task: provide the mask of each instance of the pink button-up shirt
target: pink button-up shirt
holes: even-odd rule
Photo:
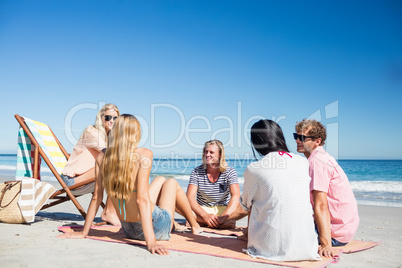
[[[68,176],[73,177],[80,175],[95,167],[95,160],[98,154],[102,149],[106,148],[106,143],[104,139],[96,128],[92,126],[88,126],[84,131],[79,140],[74,148],[72,153],[66,165],[63,170],[63,174]]]
[[[326,152],[322,146],[320,146],[314,150],[308,159],[309,163],[309,174],[311,178],[310,187],[310,196],[311,204],[314,206],[312,191],[315,190],[327,193],[327,198],[331,224],[331,237],[341,242],[346,243],[353,239],[359,224],[359,218],[356,200],[347,177],[343,170],[338,164],[335,159]]]

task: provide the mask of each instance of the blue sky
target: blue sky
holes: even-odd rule
[[[2,98],[2,124],[0,153],[15,153],[18,125],[13,115],[18,114],[49,124],[68,151],[72,150],[75,141],[86,126],[93,123],[98,108],[105,103],[115,103],[123,113],[138,115],[143,126],[142,145],[152,149],[155,156],[193,156],[200,153],[202,144],[211,138],[221,139],[225,144],[229,156],[244,156],[251,152],[248,142],[247,129],[260,117],[276,120],[282,126],[290,150],[295,152],[295,143],[292,137],[295,123],[310,116],[320,119],[329,128],[328,150],[339,158],[382,159],[402,158],[402,144],[399,137],[402,132],[402,3],[398,1],[335,1],[331,3],[320,1],[171,1],[14,1],[2,0],[0,4],[0,87]]]

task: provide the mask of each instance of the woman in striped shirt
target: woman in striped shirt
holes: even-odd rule
[[[191,174],[187,192],[187,196],[192,209],[195,213],[197,217],[197,221],[202,225],[214,228],[234,228],[237,220],[248,214],[241,208],[239,201],[240,195],[240,190],[238,182],[237,174],[234,168],[227,165],[225,158],[224,148],[222,142],[218,140],[212,140],[205,143],[203,151],[203,164],[194,169]]]

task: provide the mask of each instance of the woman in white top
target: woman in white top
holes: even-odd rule
[[[317,236],[315,232],[312,209],[309,198],[309,186],[310,178],[308,174],[308,161],[303,157],[289,153],[281,128],[273,120],[260,120],[251,127],[251,141],[255,157],[254,148],[263,158],[249,165],[244,174],[244,188],[240,200],[242,207],[249,212],[248,237],[247,250],[243,250],[253,257],[257,257],[275,261],[286,261],[319,260]]]

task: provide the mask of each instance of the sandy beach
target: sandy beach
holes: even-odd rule
[[[170,251],[169,256],[152,255],[144,247],[84,239],[80,240],[56,238],[59,226],[77,224],[82,226],[85,222],[71,201],[39,212],[34,223],[28,224],[10,224],[0,223],[0,262],[2,267],[111,267],[206,267],[210,266],[217,267],[280,267],[270,265],[189,253]],[[349,254],[342,254],[340,260],[337,264],[331,264],[330,267],[402,267],[402,208],[359,205],[360,225],[355,239],[370,241],[382,241],[380,245],[365,251]],[[79,198],[80,203],[87,209],[90,199],[90,194]],[[238,226],[246,226],[246,218],[238,222]],[[1,178],[1,182],[6,180]],[[100,221],[100,217],[95,219]]]

